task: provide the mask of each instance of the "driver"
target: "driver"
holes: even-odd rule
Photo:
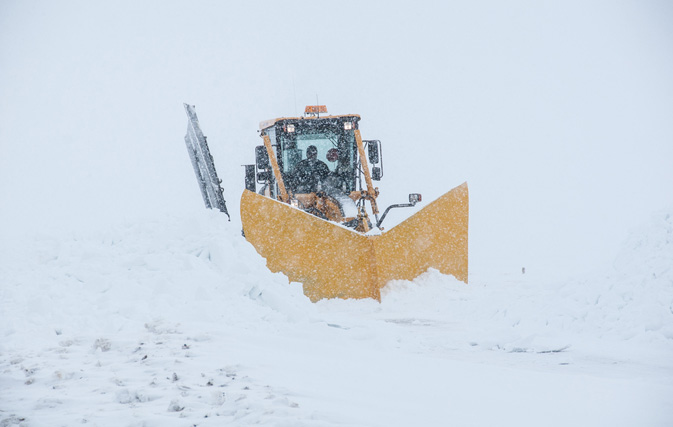
[[[325,163],[317,159],[318,149],[313,145],[307,146],[306,154],[306,158],[297,164],[294,171],[294,176],[297,183],[297,191],[315,192],[317,190],[318,184],[324,180],[329,174],[329,168]]]

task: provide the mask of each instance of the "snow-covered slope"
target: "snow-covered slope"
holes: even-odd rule
[[[385,289],[382,302],[330,300],[312,304],[302,295],[301,286],[269,271],[235,225],[216,212],[205,211],[192,217],[165,217],[94,232],[43,235],[2,245],[0,277],[0,425],[38,426],[85,424],[103,426],[265,425],[310,426],[507,425],[666,426],[673,418],[673,215],[667,213],[657,215],[627,240],[618,261],[619,273],[565,281],[525,274],[495,280],[472,277],[469,286],[431,270],[412,282],[393,282]]]

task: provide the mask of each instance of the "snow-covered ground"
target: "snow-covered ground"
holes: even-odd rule
[[[302,294],[300,285],[269,271],[235,225],[218,212],[205,211],[195,217],[168,217],[94,232],[43,235],[3,245],[0,298],[0,426],[34,426],[166,426],[249,425],[322,426],[497,425],[538,426],[670,426],[673,415],[673,215],[661,212],[632,234],[616,262],[617,272],[569,281],[526,274],[492,279],[471,276],[469,286],[431,270],[412,282],[393,282],[386,287],[381,303],[370,300],[324,300],[314,305]]]

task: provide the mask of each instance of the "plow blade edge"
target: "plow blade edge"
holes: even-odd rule
[[[319,218],[280,202],[245,190],[241,199],[241,218],[245,237],[266,260],[268,268],[274,272],[283,272],[290,280],[302,283],[305,295],[315,302],[323,298],[372,298],[380,300],[380,290],[390,280],[412,280],[431,267],[467,283],[468,271],[468,231],[469,199],[467,183],[450,191],[398,225],[380,235],[367,236]]]

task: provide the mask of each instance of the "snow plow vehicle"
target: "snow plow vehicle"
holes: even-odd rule
[[[324,298],[373,298],[380,301],[380,290],[391,280],[412,280],[430,268],[449,274],[466,283],[468,276],[468,233],[469,201],[467,183],[463,184],[449,191],[390,230],[384,230],[382,224],[390,209],[414,206],[423,199],[420,194],[410,194],[408,203],[391,205],[381,214],[377,202],[379,190],[372,182],[382,179],[383,167],[381,144],[379,140],[363,140],[359,128],[360,115],[327,115],[326,106],[307,106],[304,116],[279,118],[261,122],[259,131],[264,144],[255,147],[255,164],[245,165],[245,186],[240,203],[241,222],[244,236],[266,260],[270,271],[284,273],[290,280],[302,283],[304,294],[315,302]],[[193,107],[185,104],[189,120],[186,142],[206,206],[226,212],[226,206],[206,141],[199,127]]]

